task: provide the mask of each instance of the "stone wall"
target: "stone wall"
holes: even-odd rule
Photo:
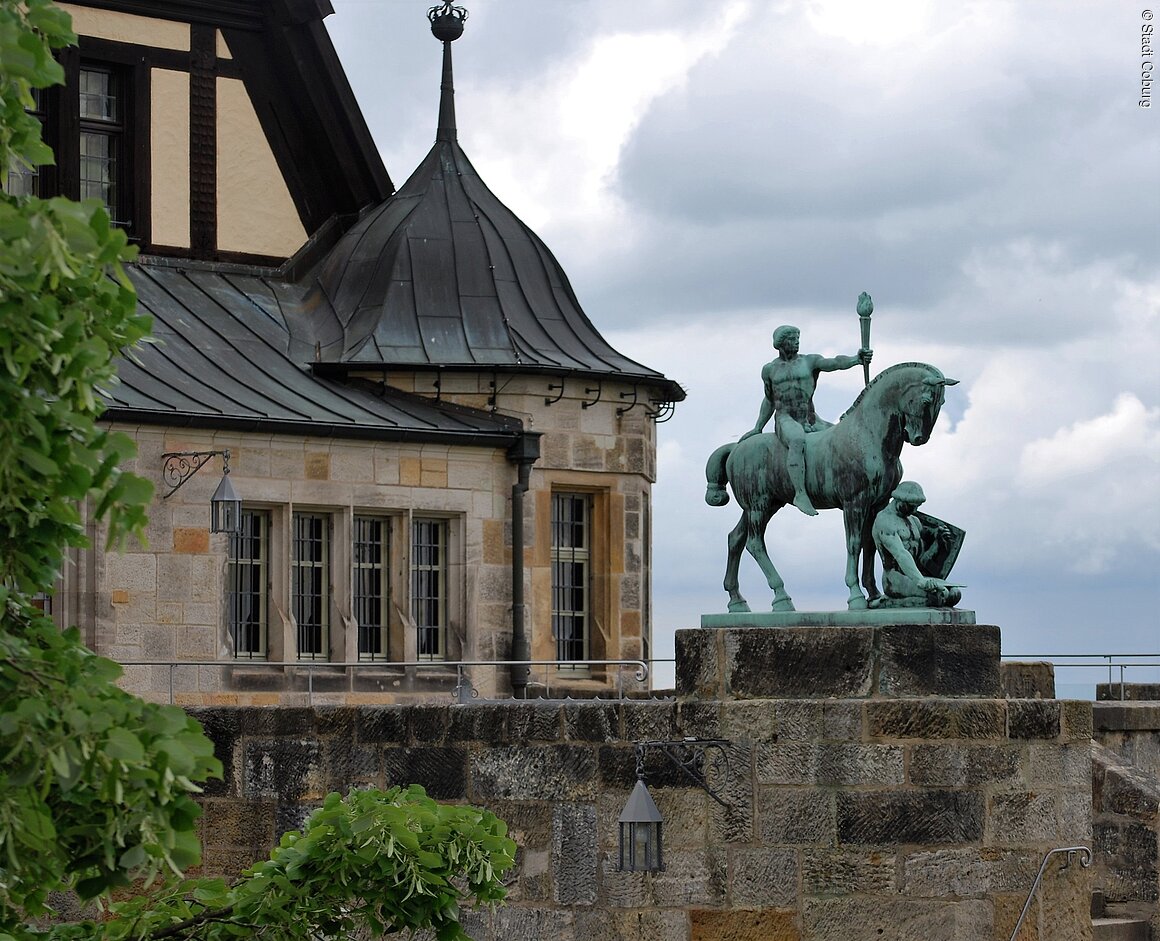
[[[202,828],[207,870],[234,871],[266,852],[281,831],[298,825],[328,791],[368,784],[421,783],[436,798],[485,805],[508,821],[520,852],[509,903],[493,914],[469,913],[464,921],[476,941],[516,938],[597,941],[634,938],[670,941],[880,941],[884,939],[1007,939],[1046,850],[1090,841],[1091,705],[1059,701],[937,697],[890,699],[862,698],[479,704],[300,709],[194,708],[216,743],[227,777],[207,790]],[[651,751],[647,781],[665,819],[666,871],[650,875],[616,870],[617,818],[635,781],[634,742],[685,737],[729,739],[728,770],[711,778],[729,806],[722,808]],[[1075,866],[1050,870],[1021,939],[1089,939],[1089,874]]]
[[[1154,938],[1160,935],[1160,785],[1160,702],[1096,702],[1093,707],[1095,748],[1092,774],[1093,836],[1096,864],[1094,885],[1120,912],[1150,919]]]

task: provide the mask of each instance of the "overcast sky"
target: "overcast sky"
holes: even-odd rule
[[[654,601],[657,656],[671,656],[673,631],[724,609],[725,538],[739,510],[703,504],[707,454],[752,427],[761,399],[760,366],[774,357],[769,334],[782,322],[801,326],[803,352],[854,354],[859,344],[856,298],[863,289],[873,294],[874,373],[894,362],[924,360],[957,378],[932,441],[902,453],[906,476],[924,485],[928,511],[967,529],[967,540],[953,577],[967,585],[962,606],[1003,629],[1004,654],[1160,652],[1160,97],[1140,108],[1142,69],[1158,61],[1141,48],[1146,1],[937,3],[930,0],[474,0],[464,36],[454,46],[459,140],[485,182],[553,248],[590,319],[618,349],[683,384],[689,397],[659,428],[659,480],[654,491]],[[334,0],[328,27],[393,180],[400,186],[433,143],[441,59],[424,17],[430,1]],[[844,553],[839,513],[808,519],[790,508],[769,525],[769,549],[800,611],[845,608]],[[816,402],[820,415],[835,421],[862,386],[861,369],[822,375]],[[755,611],[769,609],[770,593],[751,558],[742,562],[742,589]]]

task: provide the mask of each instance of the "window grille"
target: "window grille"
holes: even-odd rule
[[[236,659],[265,659],[267,655],[268,602],[267,575],[269,517],[267,513],[243,509],[241,516],[241,530],[230,538],[229,548],[228,579],[230,627]]]
[[[79,75],[80,165],[80,199],[94,198],[102,202],[115,224],[128,225],[123,188],[125,178],[124,153],[125,123],[124,78],[112,69],[89,65],[81,67]]]
[[[294,513],[293,521],[292,605],[298,633],[298,660],[327,660],[329,650],[329,517],[317,514]]]
[[[445,656],[447,597],[446,561],[448,524],[446,520],[414,519],[412,526],[412,617],[418,632],[417,651],[419,659],[442,660]]]
[[[363,660],[381,660],[388,658],[388,623],[389,595],[388,584],[389,530],[388,521],[382,518],[355,516],[354,520],[353,597],[354,612],[358,627],[358,659]]]
[[[551,522],[552,542],[552,628],[559,660],[584,660],[589,658],[590,619],[591,537],[591,497],[585,494],[553,493]]]

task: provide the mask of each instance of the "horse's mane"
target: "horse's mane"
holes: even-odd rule
[[[859,394],[852,404],[839,418],[839,422],[852,413],[859,405],[865,396],[882,380],[894,372],[902,369],[916,367],[931,370],[936,369],[927,363],[913,362],[906,362],[892,365],[886,368],[872,379]]]

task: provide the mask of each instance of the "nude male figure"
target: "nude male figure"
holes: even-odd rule
[[[753,429],[743,435],[740,440],[762,432],[771,417],[775,420],[774,429],[778,439],[787,447],[787,471],[795,491],[793,505],[807,515],[818,515],[805,488],[805,435],[829,427],[831,423],[818,419],[814,407],[813,398],[819,373],[849,369],[860,364],[868,364],[872,358],[872,350],[861,350],[853,356],[824,357],[817,354],[799,354],[800,330],[792,325],[781,325],[773,332],[773,344],[779,353],[778,359],[766,364],[761,371],[765,396],[761,404],[757,422]]]

